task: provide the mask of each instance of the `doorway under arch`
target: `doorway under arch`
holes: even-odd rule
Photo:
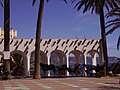
[[[34,71],[35,61],[35,51],[33,51],[32,53],[31,51],[30,62],[30,75],[33,75]],[[48,64],[47,63],[47,58],[46,54],[42,51],[40,51],[40,63]],[[41,75],[44,74],[42,70],[40,68],[40,73]]]
[[[28,69],[27,65],[28,66],[27,64],[28,60],[27,62],[27,57],[24,53],[24,52],[18,50],[14,50],[16,51],[12,51],[10,54],[11,58],[11,70],[13,71],[13,75],[14,74],[18,72],[20,76],[21,73],[21,76],[27,76],[28,74],[27,67]],[[16,71],[15,72],[15,70],[16,70]]]

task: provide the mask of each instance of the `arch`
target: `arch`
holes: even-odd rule
[[[89,62],[94,65],[101,64],[101,58],[100,60],[101,56],[100,58],[100,52],[96,50],[91,50],[86,53],[89,54],[89,58],[88,56],[87,59],[91,59],[93,61]]]
[[[34,69],[35,56],[35,51],[32,51],[30,57],[30,75],[33,75]],[[40,62],[46,64],[47,64],[47,56],[44,52],[40,50]]]
[[[55,50],[51,52],[50,61],[53,65],[54,63],[55,62],[59,63],[57,64],[59,65],[66,64],[67,63],[66,58],[66,56],[64,52],[60,50]],[[53,60],[53,58],[54,58],[54,59]],[[55,60],[56,60],[57,61],[55,61]]]
[[[85,63],[85,59],[84,55],[81,51],[77,50],[74,50],[70,52],[69,55],[72,53],[75,57],[76,61],[76,63],[81,64]]]
[[[67,65],[67,58],[64,52],[60,50],[55,50],[51,52],[50,61],[50,63],[55,65],[56,66],[60,66],[64,64]],[[53,75],[53,71],[50,71],[50,75]],[[65,74],[66,74],[66,73],[65,72]]]
[[[50,58],[50,63],[55,65],[58,66],[60,65],[60,61],[59,57],[56,53],[52,52]]]
[[[19,55],[23,58],[23,69],[24,71],[23,72],[26,77],[27,75],[27,71],[28,73],[27,69],[28,63],[27,57],[24,52],[23,52],[19,50],[14,50],[16,51],[12,51],[10,54],[10,55],[12,58],[14,54],[18,54]]]
[[[40,62],[45,63],[46,65],[47,61],[47,56],[44,52],[40,50]],[[33,63],[34,61],[35,55],[35,51],[32,51],[30,57],[30,63]]]

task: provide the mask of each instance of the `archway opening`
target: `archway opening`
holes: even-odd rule
[[[35,51],[33,51],[32,53],[31,51],[30,62],[30,75],[32,76],[34,72],[35,60]],[[47,58],[46,54],[42,51],[40,51],[40,63],[47,64]],[[40,74],[43,75],[44,75],[44,73],[42,69],[40,67]],[[47,75],[47,72],[46,73]]]
[[[90,51],[89,51],[87,55],[87,64],[88,64],[96,66],[98,63],[100,66],[101,63],[100,56],[98,52],[94,50]]]
[[[85,62],[84,56],[81,52],[80,54],[80,64],[84,64]]]
[[[76,58],[74,54],[72,53],[70,53],[69,56],[69,67],[71,68],[75,67],[74,66],[77,62],[76,63]]]
[[[11,75],[15,77],[15,78],[19,78],[24,76],[25,74],[25,69],[24,65],[25,67],[24,63],[24,59],[20,54],[16,53],[15,53],[11,55],[11,57],[10,61],[11,59],[10,63],[11,61],[10,65],[11,71]]]
[[[50,61],[50,63],[58,66],[68,63],[66,61],[66,57],[64,53],[63,52],[59,50],[54,50],[56,51],[51,52]]]
[[[57,65],[55,66],[60,66],[60,61],[59,56],[55,53],[51,53],[50,62],[52,64]]]
[[[52,52],[51,53],[50,60],[50,64],[51,64],[55,65],[56,69],[58,72],[59,71],[59,67],[60,67],[65,64],[67,67],[67,62],[66,57],[64,53],[65,52],[63,52],[60,50],[56,50]],[[50,71],[50,75],[53,75],[54,74],[53,71]],[[58,73],[56,71],[56,73],[57,75]],[[58,67],[56,67],[56,66],[57,66]],[[65,73],[66,75],[66,72]]]
[[[23,52],[19,50],[14,50],[16,51],[12,51],[10,54],[11,58],[10,56],[11,66],[11,70],[14,75],[18,77],[22,77],[27,76],[29,75],[28,66],[28,62],[27,57],[24,52]]]
[[[86,56],[86,64],[88,65],[92,65],[92,58],[90,54],[88,53]]]
[[[102,64],[100,62],[100,56],[98,52],[99,51],[93,50],[92,50],[87,53],[86,62],[86,67],[87,71],[86,69],[87,73],[87,76],[91,76],[95,74],[93,73],[96,73],[94,68],[98,65]]]

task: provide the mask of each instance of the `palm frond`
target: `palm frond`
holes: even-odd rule
[[[84,14],[87,10],[88,11],[89,8],[91,3],[90,1],[87,1],[85,5],[85,7],[83,11]]]
[[[107,18],[111,17],[116,16],[116,18],[112,20],[110,20],[105,24],[109,24],[105,27],[107,28],[111,26],[113,27],[105,34],[107,35],[113,33],[113,31],[116,31],[114,30],[120,27],[120,8],[116,8],[114,9],[113,9],[109,12],[106,14],[106,18]]]
[[[94,0],[90,0],[92,1],[88,1],[90,2],[89,9],[90,10],[94,5]]]
[[[77,0],[71,0],[71,3],[73,3]]]
[[[49,2],[49,0],[46,1]]]
[[[116,16],[119,17],[120,15],[120,8],[115,8],[113,9],[104,16],[107,18],[112,16]]]
[[[36,1],[37,0],[33,0],[32,5],[33,7],[34,5]]]
[[[0,1],[1,6],[4,8],[4,6],[2,2]]]
[[[114,8],[112,2],[111,4],[111,0],[106,0],[106,2],[109,6],[109,7]],[[109,9],[108,6],[106,7]],[[108,11],[109,11],[110,10],[108,10]]]
[[[109,13],[109,6],[107,5],[105,5],[106,8]]]
[[[74,8],[78,7],[77,8],[77,11],[81,9],[79,8],[83,7],[78,4],[81,4],[81,2],[80,0],[75,6]]]
[[[119,36],[117,44],[117,48],[119,51],[120,41],[120,36]]]
[[[118,7],[118,2],[116,0],[112,0],[113,6],[118,8],[119,6]]]
[[[118,24],[114,24],[114,25],[106,34],[106,35],[111,34],[118,28],[120,27],[120,23],[116,23]]]
[[[106,24],[112,23],[113,21],[113,23],[116,22],[120,22],[120,18],[116,18],[113,20],[109,20]]]
[[[107,32],[106,31],[106,36],[109,34],[113,34],[111,33],[115,30],[111,29]]]
[[[115,1],[119,3],[120,6],[120,1],[120,0],[117,0]]]
[[[36,1],[37,0],[33,0],[32,5],[33,7],[34,5]],[[66,4],[67,4],[67,0],[63,0]],[[51,0],[46,0],[48,2]]]
[[[114,8],[118,8],[120,5],[119,1],[120,2],[119,0],[78,0],[76,4],[74,8],[77,8],[77,12],[78,11],[83,7],[84,7],[83,12],[84,13],[89,10],[91,10],[91,15],[94,11],[96,14],[100,14],[100,8],[101,6],[106,8],[108,12],[111,8],[113,9]],[[77,1],[77,0],[73,0],[72,1],[72,3],[76,1]]]
[[[91,6],[92,10],[91,8],[91,13],[92,15],[95,9],[95,4],[92,8]]]
[[[118,22],[112,22],[105,27],[106,28],[110,27],[115,26],[113,25],[120,23]],[[109,22],[110,22],[110,21],[109,20]]]
[[[67,4],[67,0],[63,0],[66,4]]]

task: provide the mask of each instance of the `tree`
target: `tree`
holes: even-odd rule
[[[37,22],[36,31],[36,36],[35,49],[35,63],[34,72],[33,79],[40,79],[41,78],[40,75],[40,39],[41,35],[42,21],[43,14],[44,4],[44,0],[40,0],[39,9]],[[36,0],[33,0],[33,6],[34,4]]]
[[[105,6],[108,11],[109,11],[110,8],[118,7],[117,4],[119,1],[120,0],[79,0],[75,6],[75,8],[76,6],[78,11],[83,7],[84,7],[83,12],[84,13],[90,10],[91,10],[91,14],[93,14],[94,10],[96,14],[99,15],[100,20],[101,32],[101,36],[102,44],[103,50],[102,48],[104,60],[105,61],[104,64],[104,76],[107,76],[108,66],[108,57],[107,50],[106,35],[105,27],[104,12],[104,8]],[[72,0],[72,2],[74,2],[77,0]]]
[[[10,27],[10,1],[8,0],[4,0],[4,52],[9,52],[9,45],[10,47],[9,43],[10,37],[9,35],[10,31],[9,33]],[[9,71],[10,74],[10,59],[5,59],[5,70]],[[5,54],[4,53],[4,55],[5,55]]]
[[[39,9],[37,22],[36,31],[36,36],[35,49],[35,63],[34,72],[33,79],[40,79],[41,78],[40,75],[40,45],[41,35],[42,21],[43,14],[44,6],[44,0],[40,0]],[[36,0],[33,0],[33,6],[35,4]],[[67,4],[66,0],[64,0],[66,2]],[[49,0],[46,1],[48,2]]]
[[[106,34],[106,35],[111,34],[116,30],[118,30],[119,27],[120,29],[120,7],[113,9],[109,12],[106,14],[106,15],[107,18],[112,17],[116,17],[114,18],[116,19],[110,20],[105,24],[107,24],[106,28],[111,27]],[[120,41],[120,37],[119,35],[117,45],[117,49],[119,50]]]

